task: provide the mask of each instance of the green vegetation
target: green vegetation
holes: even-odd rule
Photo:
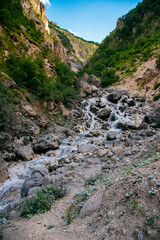
[[[45,212],[50,210],[52,205],[55,201],[56,200],[61,198],[66,195],[66,189],[61,185],[57,183],[55,183],[47,186],[43,186],[42,189],[38,190],[34,196],[29,198],[25,198],[20,204],[17,209],[17,210],[21,212],[21,216],[26,218],[30,217],[34,215],[45,213]]]
[[[15,122],[15,115],[13,113],[13,109],[14,111],[13,105],[9,102],[11,102],[11,94],[7,88],[3,86],[3,85],[0,81],[0,129],[1,131],[5,130],[8,125],[11,125],[11,123]]]
[[[55,30],[56,31],[58,31],[58,29],[61,30],[63,30],[67,32],[78,39],[81,39],[83,42],[90,43],[94,44],[98,46],[100,45],[98,42],[90,41],[84,39],[80,37],[76,36],[72,33],[66,29],[61,28],[55,23],[50,21],[49,23],[49,27]],[[59,32],[61,32],[60,30]]]
[[[57,76],[56,83],[55,80],[50,78],[46,75],[44,63],[43,59],[40,57],[34,60],[30,57],[26,57],[24,56],[18,57],[11,53],[6,60],[7,61],[3,60],[0,66],[1,71],[7,73],[17,84],[21,89],[25,89],[29,90],[31,94],[35,95],[35,97],[40,98],[45,98],[47,101],[52,99],[63,102],[65,106],[70,107],[74,100],[78,98],[78,93],[77,89],[73,86],[76,85],[76,80],[73,73],[68,65],[62,62],[61,62],[60,58],[56,57],[54,58],[53,62],[55,65],[55,69]],[[1,98],[1,104],[4,104],[3,98]],[[7,93],[2,95],[7,96]],[[46,54],[48,52],[45,50]]]
[[[157,58],[156,65],[157,63],[157,68],[160,69],[160,53]]]
[[[158,101],[160,98],[160,92],[158,95],[154,96],[154,101]]]
[[[118,76],[116,75],[116,71],[120,70],[121,71],[123,70],[128,75],[132,74],[136,69],[138,65],[141,61],[146,61],[153,54],[153,50],[157,47],[160,37],[160,28],[158,23],[160,14],[160,4],[159,0],[151,1],[153,0],[144,0],[143,2],[138,4],[136,8],[130,11],[127,15],[123,16],[124,21],[123,25],[115,29],[102,43],[88,63],[80,72],[79,75],[82,75],[85,71],[89,74],[94,74],[102,79],[102,86],[105,87],[114,83],[118,80]],[[157,60],[157,68],[159,65],[159,60]]]
[[[42,32],[41,31],[36,29],[35,22],[32,20],[24,16],[22,7],[20,1],[21,0],[6,0],[0,2],[0,20],[1,24],[7,28],[10,32],[18,33],[23,32],[27,34],[28,38],[39,44],[40,43],[44,41],[44,37]],[[21,30],[20,26],[22,26],[27,29],[26,30],[26,31]]]

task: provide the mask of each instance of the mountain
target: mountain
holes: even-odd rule
[[[130,86],[133,91],[132,85],[135,79],[139,77],[145,78],[145,72],[149,67],[154,69],[156,71],[156,62],[159,57],[160,50],[159,46],[160,34],[160,28],[159,24],[160,18],[160,0],[151,1],[153,0],[145,0],[138,4],[136,8],[132,10],[127,14],[118,20],[116,29],[108,36],[105,38],[100,46],[91,58],[86,66],[80,71],[81,75],[85,72],[89,74],[91,73],[101,78],[102,83],[103,87],[110,85],[117,82],[123,87],[127,79],[130,78]],[[144,89],[144,85],[149,87],[153,90],[155,83],[156,85],[157,78],[152,82],[152,86],[148,86],[144,78],[139,84],[143,90]],[[144,67],[144,71],[140,72],[140,67]],[[158,73],[152,73],[154,74],[158,76]],[[135,72],[138,74],[134,77]],[[139,90],[141,88],[136,88]],[[129,76],[133,76],[132,78]]]

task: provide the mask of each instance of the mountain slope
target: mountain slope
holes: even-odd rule
[[[135,72],[136,72],[138,66],[139,66],[146,61],[154,54],[154,57],[157,58],[159,51],[160,29],[159,23],[160,17],[160,1],[144,0],[143,2],[138,4],[137,7],[118,20],[117,27],[108,37],[106,37],[102,43],[81,73],[82,74],[83,72],[92,73],[101,78],[103,86],[105,87],[117,81],[120,76],[120,80],[121,79]]]

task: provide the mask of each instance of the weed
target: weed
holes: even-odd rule
[[[153,217],[146,217],[147,223],[147,225],[149,225],[153,227],[155,223],[156,216],[151,216]]]
[[[59,183],[55,183],[50,185],[42,187],[42,189],[38,190],[35,194],[35,196],[29,198],[25,198],[20,204],[17,209],[17,210],[21,212],[21,216],[24,217],[30,217],[34,215],[45,213],[45,212],[50,210],[52,205],[55,201],[55,200],[60,198],[66,195],[66,188],[65,188],[61,185]]]

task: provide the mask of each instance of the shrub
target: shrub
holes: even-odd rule
[[[60,198],[66,195],[66,190],[63,186],[58,183],[55,183],[47,186],[43,186],[42,189],[38,190],[33,197],[27,198],[26,198],[23,200],[22,201],[18,207],[17,210],[21,212],[21,216],[24,217],[30,217],[34,215],[45,213],[45,212],[50,210],[52,205],[55,201],[55,200]]]
[[[160,69],[160,54],[159,54],[156,61],[157,68]]]
[[[160,92],[158,95],[154,96],[154,101],[158,101],[160,98]]]

